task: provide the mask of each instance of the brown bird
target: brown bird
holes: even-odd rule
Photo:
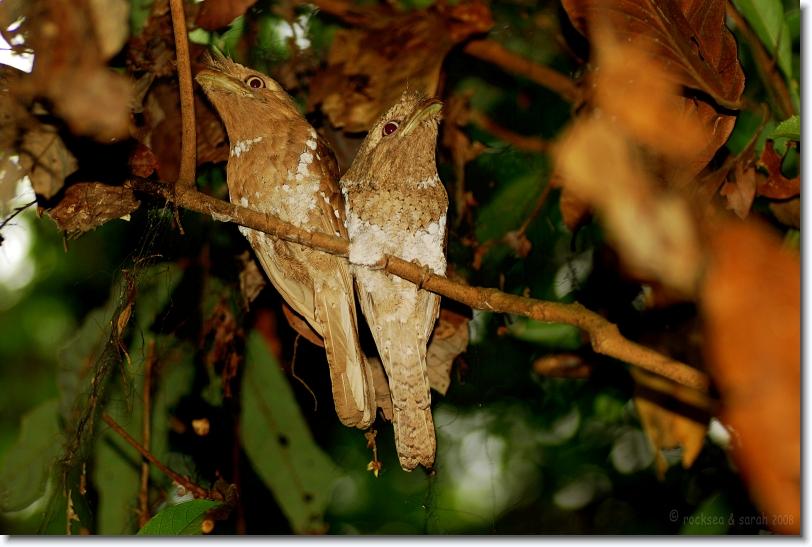
[[[362,310],[370,327],[383,363],[392,397],[395,440],[401,466],[406,470],[412,470],[419,464],[429,468],[434,462],[436,447],[426,362],[427,343],[438,315],[440,297],[381,270],[383,255],[388,254],[419,263],[440,276],[446,272],[445,244],[448,197],[436,171],[435,150],[442,103],[435,98],[426,98],[414,93],[404,93],[399,101],[386,112],[370,130],[350,168],[339,183],[346,200],[347,224],[350,240],[350,260]]]
[[[342,199],[337,186],[338,173],[332,153],[299,111],[291,98],[275,80],[216,54],[195,77],[224,122],[230,142],[230,156],[227,166],[227,183],[231,201],[274,216],[303,228],[347,237]],[[335,409],[343,424],[364,429],[375,419],[375,401],[371,374],[359,345],[352,279],[346,260],[308,247],[273,238],[260,232],[241,227],[272,283],[291,307],[304,318],[323,339],[330,369]]]

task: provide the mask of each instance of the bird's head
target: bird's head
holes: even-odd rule
[[[416,92],[403,92],[400,99],[373,125],[361,146],[350,170],[356,172],[356,176],[372,176],[380,180],[395,172],[399,180],[423,180],[436,174],[435,153],[439,122],[441,118],[442,103],[439,99],[428,97]]]
[[[227,58],[214,49],[205,61],[206,68],[199,71],[195,78],[217,110],[226,127],[230,140],[250,138],[273,129],[271,125],[274,121],[286,123],[303,119],[296,105],[291,98],[278,83],[268,76],[239,64]]]

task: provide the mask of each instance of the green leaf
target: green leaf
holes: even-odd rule
[[[765,45],[769,53],[775,55],[780,68],[788,78],[792,78],[792,59],[790,31],[784,20],[784,11],[781,0],[734,0],[734,4],[744,16],[759,38]]]
[[[242,387],[241,438],[247,455],[258,474],[271,491],[288,519],[293,530],[298,533],[323,531],[323,514],[330,497],[332,487],[339,476],[336,466],[314,441],[298,406],[291,389],[278,364],[259,334],[253,330],[247,339],[247,352]]]
[[[143,408],[141,403],[144,386],[144,364],[149,346],[155,341],[156,352],[160,357],[165,377],[154,377],[154,382],[161,387],[153,399],[153,423],[151,452],[165,463],[169,418],[166,414],[167,404],[171,404],[190,388],[192,368],[189,362],[177,362],[185,355],[190,356],[194,351],[189,347],[179,346],[180,356],[175,352],[177,343],[173,336],[156,336],[148,330],[166,306],[182,276],[181,270],[173,264],[159,264],[148,268],[139,274],[133,314],[130,320],[136,330],[128,351],[130,363],[126,364],[132,383],[113,385],[106,411],[135,439],[141,440]],[[101,534],[126,534],[136,531],[136,506],[140,480],[140,454],[116,434],[108,430],[98,438],[95,447],[95,465],[91,468],[99,499],[96,531]],[[178,378],[174,377],[178,369],[182,375]]]
[[[691,535],[715,535],[724,534],[728,531],[732,517],[731,508],[724,497],[721,493],[712,496],[705,500],[700,505],[692,515],[686,518],[680,530],[680,534]]]
[[[149,267],[138,275],[138,287],[135,304],[134,315],[135,324],[139,329],[146,330],[153,323],[169,302],[171,296],[181,279],[182,271],[178,266],[172,263],[162,263]]]
[[[488,202],[479,208],[477,220],[476,237],[481,242],[500,237],[509,231],[517,229],[534,208],[537,199],[546,183],[547,162],[542,157],[507,149],[498,154],[484,154],[477,159],[477,163],[482,170],[491,174],[492,178],[499,181],[497,190]]]
[[[201,525],[207,513],[218,505],[218,502],[207,500],[194,500],[165,508],[151,519],[138,531],[138,535],[176,536],[181,535],[202,535]]]
[[[44,495],[53,465],[62,448],[63,442],[59,427],[58,410],[58,401],[54,398],[41,404],[23,416],[19,436],[16,442],[5,454],[0,465],[0,512],[18,511],[24,509]]]
[[[149,17],[152,8],[153,0],[131,0],[130,5],[130,26],[131,34],[134,36],[140,33]]]
[[[800,123],[800,115],[794,115],[778,124],[776,128],[771,132],[770,138],[774,139],[781,138],[787,138],[796,141],[800,141],[801,128]]]
[[[570,350],[577,349],[581,344],[581,338],[580,329],[574,326],[560,323],[548,323],[520,317],[508,325],[507,332],[514,338],[546,347],[554,348],[562,350]]]

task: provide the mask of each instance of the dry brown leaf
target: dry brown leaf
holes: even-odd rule
[[[376,405],[381,411],[386,420],[391,421],[393,416],[393,405],[386,375],[381,362],[379,358],[375,357],[367,357],[367,364],[370,368],[372,376],[376,400]]]
[[[24,135],[20,148],[20,164],[29,175],[35,193],[47,199],[52,197],[60,191],[64,183],[65,178],[77,170],[78,164],[75,158],[65,146],[55,126],[43,124]]]
[[[563,5],[575,27],[587,36],[592,33],[597,25],[605,25],[613,29],[622,41],[635,42],[640,49],[662,59],[662,64],[669,67],[670,79],[679,85],[705,92],[719,104],[728,108],[737,108],[744,86],[744,74],[738,62],[736,42],[732,34],[725,26],[725,0],[683,0],[679,2],[671,0],[562,0]]]
[[[314,331],[307,321],[296,312],[285,302],[283,302],[282,307],[283,313],[290,326],[300,335],[318,347],[324,347],[323,340],[319,334]]]
[[[23,24],[28,38],[27,43],[33,50],[36,58],[30,77],[21,82],[15,92],[29,96],[44,96],[50,101],[56,114],[66,122],[74,134],[90,136],[104,143],[129,136],[130,111],[132,87],[128,78],[114,72],[105,66],[106,59],[101,48],[92,38],[105,29],[95,28],[88,5],[67,0],[33,0],[25,6],[29,12]]]
[[[59,229],[64,232],[70,237],[76,237],[103,224],[108,221],[126,216],[138,208],[140,204],[131,190],[122,187],[112,186],[94,182],[73,184],[66,189],[64,196],[57,205],[47,210],[48,215],[55,221]]]
[[[108,60],[121,50],[129,34],[129,3],[125,0],[88,0],[88,8],[95,30],[94,34],[103,60]]]
[[[517,257],[526,258],[532,249],[532,244],[525,234],[523,230],[513,230],[508,232],[503,236],[502,241],[515,253]]]
[[[230,24],[235,18],[244,14],[252,5],[256,3],[256,0],[205,0],[202,4],[195,20],[196,25],[207,30],[218,30]]]
[[[17,188],[17,183],[24,174],[23,170],[16,161],[12,160],[12,153],[0,150],[0,216],[4,216],[8,213],[10,209],[9,205],[16,196]]]
[[[21,130],[32,121],[27,109],[23,106],[13,92],[15,84],[22,75],[18,70],[0,64],[0,151],[10,151],[15,145]]]
[[[801,229],[801,202],[800,197],[786,202],[777,202],[769,204],[770,209],[779,221],[785,225],[797,229]]]
[[[129,166],[132,173],[136,176],[146,178],[151,176],[158,169],[158,160],[152,151],[146,146],[140,143],[131,151],[129,158]]]
[[[580,199],[590,204],[600,216],[615,247],[629,266],[656,279],[686,295],[693,294],[700,264],[701,251],[692,216],[687,205],[679,196],[661,189],[652,181],[637,150],[623,139],[616,126],[602,117],[581,119],[574,124],[559,141],[554,150],[557,171],[561,174],[564,186]]]
[[[180,163],[180,143],[178,136],[181,132],[181,122],[177,84],[166,80],[161,80],[151,87],[144,100],[143,111],[143,123],[133,136],[143,145],[149,148],[156,157],[158,177],[162,180],[176,180]],[[209,103],[196,94],[195,103],[197,142],[197,164],[212,163],[219,163],[227,160],[229,151],[227,136],[220,120],[213,111]]]
[[[248,251],[244,251],[238,258],[242,266],[239,274],[240,292],[243,298],[243,306],[246,311],[262,290],[266,285],[266,280],[253,257]]]
[[[759,195],[774,199],[787,199],[800,195],[800,175],[791,179],[786,178],[782,173],[781,168],[783,159],[774,149],[774,144],[772,140],[767,140],[764,147],[759,163],[768,171],[768,177],[759,182],[757,190]]]
[[[148,73],[158,77],[176,77],[174,38],[173,29],[168,0],[154,0],[147,20],[140,33],[130,38],[127,50],[127,67],[131,73]],[[195,59],[194,49],[195,44],[190,44],[190,58]]]
[[[399,12],[385,5],[369,12],[366,17],[356,18],[357,28],[339,29],[335,34],[327,60],[327,66],[311,80],[308,108],[312,110],[319,104],[333,125],[349,132],[366,131],[384,110],[396,102],[405,89],[420,91],[432,97],[436,92],[443,60],[452,47],[473,34],[485,32],[493,25],[489,7],[477,0],[456,5],[435,4],[424,10]]]
[[[668,464],[662,451],[667,449],[682,448],[681,460],[683,468],[689,468],[697,458],[703,446],[710,419],[709,404],[703,395],[690,389],[645,372],[635,370],[631,373],[636,383],[634,400],[643,428],[654,450],[658,476],[663,479],[668,468]]]
[[[756,192],[756,175],[755,168],[751,165],[745,166],[742,161],[737,163],[733,171],[733,180],[725,183],[719,193],[727,199],[727,207],[735,213],[739,218],[743,219],[747,217],[751,208]]]
[[[634,401],[645,432],[654,450],[657,473],[663,479],[669,466],[661,450],[682,447],[682,466],[689,469],[702,449],[708,426],[708,416],[701,422],[672,411],[654,401],[635,396]]]
[[[598,28],[593,34],[593,45],[598,69],[593,72],[594,105],[624,129],[631,138],[651,150],[675,160],[692,160],[697,153],[698,142],[703,149],[708,139],[705,129],[687,107],[687,100],[680,96],[681,88],[668,78],[668,73],[660,61],[652,57],[635,42],[619,42],[612,30]],[[703,154],[705,164],[710,158]]]
[[[731,33],[725,26],[725,0],[709,0],[676,2],[669,0],[564,0],[563,4],[575,26],[592,40],[597,68],[590,73],[596,80],[595,102],[641,143],[654,149],[660,157],[654,159],[658,176],[679,188],[691,190],[694,178],[708,163],[732,132],[735,120],[729,109],[737,108],[744,86],[744,74],[738,61],[736,43]],[[683,87],[699,91],[713,98],[715,102],[681,92]]]
[[[468,325],[470,318],[449,309],[441,308],[440,315],[428,348],[426,357],[429,381],[431,388],[440,393],[445,395],[450,384],[450,377],[452,365],[457,356],[466,350],[469,342]]]
[[[768,515],[782,518],[770,519],[776,531],[796,534],[800,532],[801,472],[801,284],[799,255],[783,247],[780,238],[766,226],[753,222],[729,221],[720,225],[711,236],[712,257],[701,293],[700,306],[706,322],[707,354],[709,369],[721,395],[723,421],[731,426],[740,441],[734,445],[734,455],[755,502]]]
[[[201,165],[205,163],[219,163],[227,161],[229,156],[229,144],[226,132],[221,121],[209,103],[196,95],[195,102],[197,141],[197,164]]]

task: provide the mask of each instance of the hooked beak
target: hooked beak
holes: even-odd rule
[[[438,99],[433,97],[422,100],[418,106],[415,113],[408,121],[401,133],[403,136],[407,135],[412,131],[423,121],[438,113],[442,108],[442,102]]]
[[[250,93],[238,79],[219,71],[214,68],[207,68],[198,72],[195,78],[196,80],[206,92],[217,90],[223,91],[240,95],[247,95]]]

